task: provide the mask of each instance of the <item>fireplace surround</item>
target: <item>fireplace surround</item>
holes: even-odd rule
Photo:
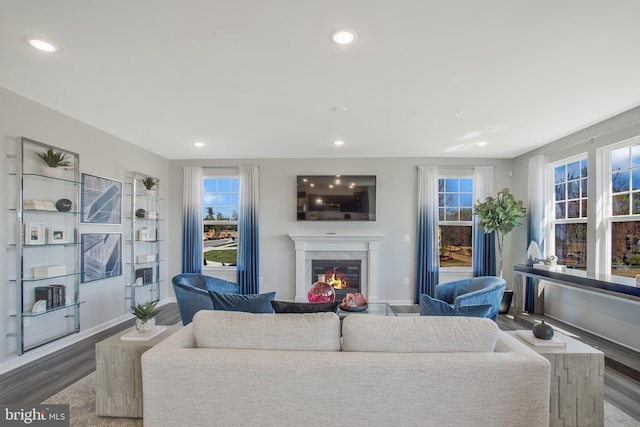
[[[308,289],[318,279],[313,275],[312,260],[359,260],[361,264],[360,283],[360,292],[365,295],[369,302],[376,302],[378,298],[378,263],[380,244],[385,235],[379,234],[360,234],[327,233],[323,234],[288,234],[294,243],[295,253],[295,302],[306,302]]]

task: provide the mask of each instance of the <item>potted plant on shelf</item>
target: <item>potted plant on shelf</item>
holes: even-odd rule
[[[483,203],[479,201],[473,207],[475,215],[479,218],[478,227],[486,234],[490,233],[495,231],[499,255],[499,266],[498,270],[500,277],[502,277],[503,263],[504,237],[514,229],[522,225],[521,221],[526,215],[526,210],[523,206],[523,201],[516,199],[510,192],[507,187],[497,193],[497,197],[488,196]],[[500,313],[507,313],[510,305],[513,294],[512,291],[505,291],[502,304],[500,308]]]
[[[59,151],[55,151],[50,147],[48,150],[41,153],[36,153],[46,164],[46,166],[43,166],[42,171],[43,175],[54,177],[58,177],[62,176],[63,171],[62,167],[70,166],[71,164],[66,158],[66,153]]]
[[[143,179],[142,180],[142,184],[143,184],[145,188],[144,193],[146,195],[151,196],[155,193],[154,186],[155,186],[157,182],[153,177],[147,176]]]
[[[148,302],[144,304],[138,304],[135,306],[131,306],[132,312],[136,318],[135,326],[137,331],[140,333],[147,333],[153,330],[155,326],[155,316],[158,314],[160,310],[156,308],[157,302]]]

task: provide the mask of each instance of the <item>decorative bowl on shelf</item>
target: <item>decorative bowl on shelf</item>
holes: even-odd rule
[[[359,312],[367,310],[369,304],[365,304],[361,306],[354,306],[342,305],[342,304],[338,307],[342,310],[352,312]]]
[[[318,303],[331,302],[335,301],[335,291],[332,286],[325,282],[315,282],[311,287],[308,292],[308,301],[311,303]]]
[[[72,209],[72,204],[71,200],[64,198],[63,198],[56,201],[55,206],[58,211],[64,212],[68,212]]]

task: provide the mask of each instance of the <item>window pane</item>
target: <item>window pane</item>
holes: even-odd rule
[[[629,194],[622,194],[620,195],[616,195],[612,196],[612,215],[616,216],[621,215],[629,215]]]
[[[204,179],[204,183],[203,184],[204,188],[204,192],[216,192],[216,179]]]
[[[560,202],[555,204],[555,218],[558,219],[565,219],[566,217],[566,203],[564,202]]]
[[[446,216],[445,220],[448,221],[458,221],[459,219],[458,212],[460,211],[457,209],[451,209],[447,208],[446,211]]]
[[[627,171],[623,171],[612,174],[612,191],[615,193],[626,191],[629,191],[629,183],[630,175],[628,169]]]
[[[446,206],[449,207],[456,207],[456,209],[459,205],[458,200],[458,194],[447,194],[446,197]]]
[[[221,266],[236,265],[237,257],[237,225],[204,225],[204,255],[205,265],[210,266]]]
[[[440,248],[440,267],[472,267],[472,226],[439,226]]]
[[[239,191],[239,179],[237,178],[231,178],[230,181],[230,191],[236,193],[240,192]]]
[[[472,194],[460,194],[460,206],[463,207],[472,207],[473,205],[473,199]]]
[[[611,164],[612,172],[621,169],[629,169],[629,147],[622,147],[611,152]]]
[[[555,224],[555,253],[558,258],[558,264],[565,265],[570,268],[574,268],[584,270],[586,269],[587,245],[587,223],[576,223],[572,224]]]
[[[230,192],[230,179],[228,178],[219,178],[218,181],[218,186],[217,191],[220,192],[226,192],[226,193]]]
[[[472,193],[473,191],[473,180],[471,179],[460,179],[460,192],[468,193]]]
[[[230,196],[230,206],[233,207],[238,207],[239,205],[238,197],[238,193],[231,193]]]
[[[588,160],[585,159],[581,161],[581,177],[584,178],[588,176]]]
[[[438,192],[441,193],[445,191],[444,184],[444,179],[439,179],[438,182]]]
[[[565,200],[565,184],[559,184],[555,186],[555,200],[559,201],[560,200]]]
[[[586,198],[588,195],[588,180],[586,179],[582,179],[581,182],[581,191],[582,191],[581,195]]]
[[[577,181],[571,181],[567,183],[567,198],[570,199],[576,199],[580,197],[580,181],[576,180]]]
[[[640,274],[640,221],[632,221],[630,222],[613,222],[611,233],[611,250],[612,254],[611,265],[611,274],[614,275],[629,277],[635,277],[635,275]]]
[[[446,184],[445,191],[448,192],[457,192],[459,191],[458,186],[459,180],[457,179],[446,179],[445,182],[446,180],[445,186]]]
[[[577,161],[567,165],[567,180],[572,180],[580,178],[580,163],[581,162]]]
[[[212,207],[206,207],[204,208],[203,219],[206,220],[216,220],[217,214],[217,209]]]
[[[631,172],[631,182],[632,180],[631,189],[634,190],[639,190],[640,188],[640,168],[633,168]]]
[[[463,221],[472,221],[472,217],[473,213],[471,208],[461,208],[460,211],[460,220]]]
[[[218,193],[216,199],[216,206],[225,207],[231,206],[230,205],[229,194],[222,193]]]
[[[439,221],[444,221],[445,219],[445,217],[444,208],[439,208]]]
[[[438,206],[440,207],[444,207],[445,201],[445,197],[443,193],[439,193],[438,196]]]
[[[566,178],[566,166],[564,165],[562,166],[556,167],[554,171],[554,179],[555,184],[564,182]]]
[[[640,193],[632,193],[632,214],[640,214]]]
[[[572,201],[568,201],[567,204],[567,218],[579,218],[580,216],[580,203],[577,199]]]

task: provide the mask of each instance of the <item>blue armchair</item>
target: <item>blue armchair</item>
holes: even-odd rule
[[[438,303],[442,305],[443,302],[450,306],[455,313],[460,312],[482,312],[481,316],[496,320],[506,283],[503,279],[495,276],[482,276],[439,284],[435,288],[435,300],[425,295],[424,296],[424,305],[421,297],[421,315],[443,315],[443,312],[435,313],[429,313],[429,309],[438,311]],[[468,311],[460,307],[475,306],[479,309],[481,305],[487,308],[483,311],[474,310]]]
[[[201,310],[213,310],[213,305],[209,290],[215,291],[220,293],[235,294],[239,294],[239,284],[221,279],[200,274],[186,273],[182,273],[173,277],[172,283],[183,325],[190,324],[195,313]]]

